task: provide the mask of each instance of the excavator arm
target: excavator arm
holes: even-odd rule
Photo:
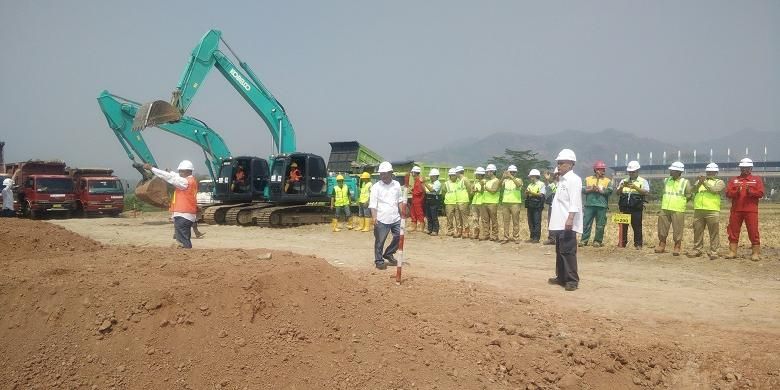
[[[269,129],[278,153],[283,154],[296,151],[296,141],[294,129],[283,107],[265,87],[247,64],[239,59],[222,38],[220,30],[210,30],[203,37],[197,46],[193,49],[190,60],[179,81],[170,103],[159,100],[142,105],[135,114],[133,125],[133,129],[142,129],[149,126],[159,126],[165,123],[173,124],[185,120],[184,116],[195,95],[212,68],[216,68],[228,81],[262,119]],[[228,49],[240,64],[240,69],[220,49],[220,41]]]

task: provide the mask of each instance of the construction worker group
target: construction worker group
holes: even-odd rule
[[[451,167],[443,179],[438,169],[432,168],[425,177],[418,165],[412,168],[405,186],[408,222],[406,232],[420,231],[433,236],[445,233],[448,237],[505,243],[516,242],[541,243],[542,215],[545,204],[550,205],[557,188],[559,179],[557,171],[541,173],[538,169],[532,169],[525,175],[520,174],[516,166],[510,165],[499,174],[494,164],[476,168],[473,179],[465,177],[463,166]],[[727,259],[736,258],[741,226],[745,223],[752,249],[750,258],[755,261],[760,260],[760,242],[758,228],[758,202],[764,195],[764,186],[760,177],[752,175],[753,161],[747,157],[739,161],[740,175],[725,181],[718,177],[719,167],[714,163],[707,164],[705,173],[692,181],[683,177],[685,165],[677,160],[669,166],[669,177],[664,179],[657,224],[658,240],[654,252],[660,254],[669,251],[675,256],[681,255],[685,213],[689,201],[693,203],[693,244],[686,254],[690,257],[708,256],[711,260],[719,257],[719,214],[721,207],[721,194],[732,200],[727,231],[729,246]],[[626,219],[619,229],[618,246],[627,247],[630,226],[633,236],[633,245],[637,250],[645,246],[642,232],[643,216],[650,188],[649,181],[639,175],[640,165],[637,161],[628,162],[626,169],[627,177],[615,184],[606,174],[607,165],[602,161],[593,163],[593,175],[586,177],[582,183],[583,227],[578,246],[603,247],[609,198],[614,192],[618,197],[618,210]],[[347,228],[367,232],[375,230],[371,223],[370,198],[372,183],[370,173],[364,172],[360,177],[357,219],[350,218],[350,205],[352,197],[339,174],[331,205],[335,211],[332,230],[340,231],[344,225],[337,219],[342,218]],[[525,207],[529,236],[522,241],[520,234],[521,211]],[[439,217],[442,211],[446,218],[446,225],[440,233]],[[704,247],[704,230],[709,236],[709,248]],[[544,244],[556,244],[551,232]]]

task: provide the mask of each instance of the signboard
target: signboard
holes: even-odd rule
[[[612,221],[617,224],[630,224],[631,222],[631,215],[622,213],[612,214]]]

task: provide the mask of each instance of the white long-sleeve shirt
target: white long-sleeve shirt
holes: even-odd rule
[[[14,203],[13,192],[11,186],[8,186],[3,188],[2,193],[3,200],[2,205],[2,209],[14,210]]]
[[[376,220],[385,224],[392,224],[401,220],[399,208],[399,204],[404,203],[405,199],[402,193],[400,183],[394,180],[387,184],[380,180],[372,185],[370,195],[369,204],[369,208],[376,210]]]
[[[189,188],[189,183],[187,179],[182,177],[176,172],[170,172],[159,169],[155,167],[152,167],[151,170],[154,175],[159,177],[168,183],[180,190],[185,190]],[[195,222],[197,221],[197,215],[191,213],[173,212],[172,217],[182,217],[190,221]]]
[[[553,231],[560,230],[565,230],[565,224],[570,212],[574,214],[572,230],[578,233],[582,233],[583,229],[582,183],[582,179],[571,170],[559,178],[557,189],[556,193],[551,205],[551,213],[549,225],[549,230]]]

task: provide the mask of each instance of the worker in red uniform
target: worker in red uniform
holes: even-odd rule
[[[752,247],[751,261],[760,261],[760,243],[758,225],[758,202],[764,195],[764,186],[761,177],[752,175],[753,161],[748,158],[743,158],[739,164],[741,172],[739,176],[729,180],[726,189],[726,196],[732,200],[732,204],[727,231],[729,242],[729,254],[725,257],[730,260],[736,258],[739,238],[742,224],[744,220]]]
[[[421,174],[421,168],[418,166],[414,166],[411,170],[410,182],[411,198],[411,208],[410,212],[411,224],[409,231],[412,232],[418,229],[421,231],[425,231],[425,214],[423,209],[425,197],[425,189],[423,180]]]

